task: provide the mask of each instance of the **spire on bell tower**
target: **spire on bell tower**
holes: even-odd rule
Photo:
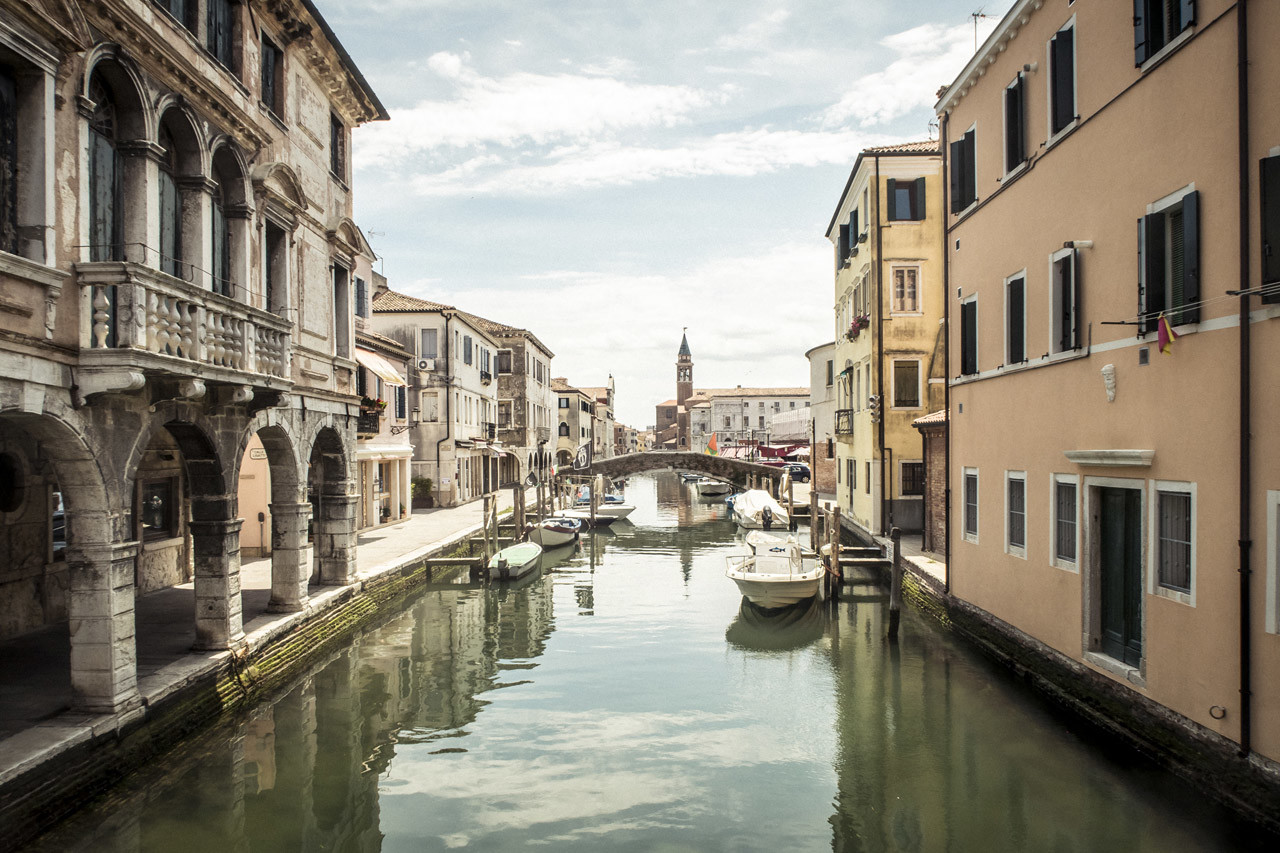
[[[691,353],[687,339],[687,328],[685,326],[676,364],[677,370],[677,388],[676,398],[678,406],[683,407],[688,398],[693,395],[693,363]]]

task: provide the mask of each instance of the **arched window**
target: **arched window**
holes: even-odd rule
[[[564,437],[568,437],[570,434],[570,430],[569,426],[566,422],[562,422],[559,426],[559,436]]]
[[[159,238],[160,270],[176,277],[182,277],[182,201],[177,182],[178,168],[178,152],[171,132],[166,123],[161,126],[158,142],[164,153],[160,163],[158,184],[159,204]]]
[[[231,248],[232,242],[230,222],[227,216],[227,209],[231,202],[231,185],[232,178],[220,157],[215,156],[213,167],[214,188],[212,194],[211,217],[211,269],[213,291],[229,297],[235,296],[231,264]]]
[[[90,133],[89,152],[89,237],[91,261],[119,261],[124,259],[122,231],[122,219],[120,215],[123,168],[117,146],[117,122],[115,102],[107,85],[96,76],[90,84],[90,95],[94,108],[89,124]]]

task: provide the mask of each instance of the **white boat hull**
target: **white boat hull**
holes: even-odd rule
[[[791,605],[817,596],[821,588],[822,572],[818,571],[809,576],[788,575],[773,577],[755,575],[735,576],[729,575],[735,582],[742,595],[755,605],[766,608],[777,608]]]
[[[605,523],[625,518],[634,511],[635,506],[627,504],[608,503],[597,507],[596,514],[597,523],[602,523],[602,519],[609,519]],[[591,517],[590,507],[575,506],[573,509],[560,511],[561,515],[588,521]]]
[[[529,540],[538,544],[544,548],[552,548],[571,543],[577,539],[579,534],[579,529],[570,530],[539,524],[535,524],[529,534]]]
[[[733,490],[733,486],[728,483],[716,481],[707,481],[705,482],[698,482],[696,486],[699,496],[708,497],[720,496],[730,494]]]
[[[751,553],[728,556],[726,560],[726,576],[733,580],[742,594],[752,603],[765,608],[785,607],[821,594],[825,568],[811,552],[807,554],[795,540],[780,540],[774,537],[752,534],[747,537]]]

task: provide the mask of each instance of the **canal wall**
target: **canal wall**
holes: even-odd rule
[[[425,564],[428,558],[459,555],[481,528],[475,524],[404,557],[372,569],[349,585],[323,590],[312,596],[307,608],[250,635],[234,650],[213,655],[159,686],[139,685],[144,700],[140,708],[117,715],[85,718],[48,727],[37,726],[8,740],[9,747],[26,750],[24,759],[5,768],[0,780],[0,850],[16,849],[113,788],[121,779],[229,714],[248,708],[288,685],[322,659],[348,645],[353,637],[400,607],[404,599],[431,581],[454,575],[457,570],[434,570]]]
[[[1180,776],[1245,817],[1280,834],[1280,765],[1254,753],[1241,759],[1238,744],[1182,716],[1115,681],[1092,670],[981,609],[947,593],[941,581],[907,559],[902,588],[904,601],[967,641],[1022,678],[1031,687],[1109,735],[1119,738],[1170,772]]]

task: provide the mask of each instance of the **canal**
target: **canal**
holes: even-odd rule
[[[703,501],[673,475],[632,478],[626,495],[638,508],[629,520],[591,535],[534,581],[512,588],[433,586],[270,702],[187,743],[39,841],[34,849],[52,851],[368,851],[505,850],[535,846],[550,850],[723,851],[1221,851],[1275,849],[1197,793],[1122,747],[1096,736],[922,617],[907,612],[898,644],[884,641],[887,607],[882,589],[854,586],[839,604],[799,608],[778,625],[747,608],[724,573],[724,556],[738,536],[723,504]]]

